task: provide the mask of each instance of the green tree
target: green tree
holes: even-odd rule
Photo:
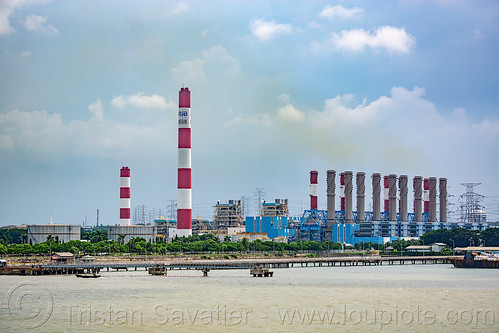
[[[5,245],[0,243],[0,255],[2,255],[7,254],[8,250],[6,246]]]
[[[118,242],[121,246],[122,245],[124,244],[124,240],[126,236],[126,235],[121,234],[121,235],[118,236]]]
[[[13,244],[17,244],[26,243],[27,241],[27,229],[15,228],[13,229],[0,229],[0,243],[3,243],[4,245]]]
[[[245,251],[248,251],[250,244],[250,243],[247,238],[243,238],[242,240],[237,243],[243,247],[241,248]]]
[[[481,237],[485,246],[492,246],[496,247],[499,246],[499,228],[489,228],[481,232]]]
[[[49,245],[44,242],[42,243],[38,243],[33,245],[33,253],[43,255],[48,254],[49,250]]]

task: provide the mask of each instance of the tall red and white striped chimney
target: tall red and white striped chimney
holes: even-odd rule
[[[125,226],[130,225],[130,210],[131,205],[130,194],[130,168],[123,166],[120,171],[120,225]]]
[[[344,173],[340,173],[340,209],[341,211],[345,211],[345,175]]]
[[[385,212],[389,212],[389,176],[384,176],[384,210]]]
[[[188,236],[192,234],[192,201],[191,178],[191,120],[190,97],[190,90],[186,86],[179,91],[178,133],[178,188],[177,211],[177,236]]]
[[[424,200],[423,211],[425,213],[430,213],[430,209],[429,190],[429,178],[424,178],[423,183],[423,202]]]
[[[310,209],[313,210],[317,210],[318,208],[318,171],[311,171],[310,174]]]

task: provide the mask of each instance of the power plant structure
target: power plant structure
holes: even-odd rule
[[[290,217],[289,214],[288,199],[275,199],[275,202],[263,202],[260,211],[260,216],[251,217],[247,216],[245,220],[245,227],[246,233],[264,235],[266,234],[268,238],[274,239],[279,238],[288,238],[292,237],[300,224],[300,217]],[[310,189],[316,193],[316,189],[312,189],[313,185]],[[317,199],[310,198],[312,202]]]
[[[214,228],[218,230],[225,230],[230,227],[233,228],[239,228],[244,227],[244,219],[242,213],[242,209],[241,200],[229,200],[227,205],[219,202],[214,206]]]
[[[187,87],[182,87],[179,93],[178,131],[178,183],[177,187],[178,191],[177,210],[177,227],[176,236],[190,236],[192,233],[192,204],[191,169],[191,107],[190,92]]]
[[[125,226],[130,225],[131,210],[130,187],[130,170],[127,166],[123,166],[120,171],[120,225]]]
[[[318,171],[310,171],[310,210],[305,210],[297,229],[294,234],[294,237],[298,239],[307,239],[320,241],[323,237],[323,233],[327,226],[327,212],[324,210],[318,210]]]
[[[54,241],[61,242],[68,242],[72,240],[80,240],[81,236],[81,225],[67,225],[57,224],[49,223],[51,224],[39,225],[27,225],[27,231],[28,243],[31,245],[44,242],[50,239]]]
[[[182,87],[179,91],[178,118],[177,204],[176,220],[158,219],[154,226],[138,225],[138,218],[131,224],[131,169],[124,165],[120,170],[120,223],[113,226],[108,226],[108,239],[126,241],[138,236],[149,241],[154,241],[160,229],[162,236],[170,238],[188,236],[194,231],[200,233],[214,231],[220,234],[231,229],[233,233],[245,229],[246,233],[266,235],[270,238],[288,238],[299,240],[329,241],[352,244],[362,242],[382,242],[403,237],[419,237],[427,232],[444,228],[462,227],[473,230],[483,230],[489,227],[483,208],[479,203],[483,197],[473,192],[473,187],[480,183],[464,183],[468,191],[460,197],[467,201],[461,206],[462,218],[457,222],[450,223],[447,218],[447,179],[443,178],[414,176],[412,180],[413,208],[409,213],[409,177],[404,175],[372,173],[371,177],[372,189],[372,209],[366,211],[366,174],[362,172],[345,171],[338,173],[334,170],[327,170],[326,181],[327,206],[325,210],[319,209],[319,171],[310,171],[310,208],[303,211],[302,216],[289,217],[288,199],[275,199],[275,203],[266,203],[259,198],[259,214],[254,217],[243,217],[242,200],[230,200],[228,204],[216,203],[214,220],[210,221],[193,218],[192,212],[191,113],[191,93],[188,87]],[[78,237],[72,225],[62,226],[45,225],[38,227],[28,226],[29,239],[31,243],[41,242],[50,234],[55,234],[66,241]],[[336,182],[339,182],[339,210],[336,209]],[[142,204],[142,223],[145,224],[145,206]],[[352,209],[355,195],[356,210]],[[260,196],[263,189],[257,189]],[[172,215],[175,210],[172,204]]]
[[[485,230],[489,225],[484,221],[465,224],[461,221],[456,223],[449,223],[447,219],[447,178],[438,178],[438,184],[440,213],[437,219],[437,177],[423,178],[419,176],[413,177],[414,205],[414,213],[408,213],[408,176],[391,174],[381,177],[380,173],[373,173],[372,178],[372,211],[365,211],[365,172],[358,172],[355,176],[356,186],[356,199],[357,211],[353,211],[353,171],[346,171],[340,174],[340,210],[335,209],[335,186],[336,170],[328,170],[326,179],[327,185],[327,210],[320,210],[317,206],[318,171],[310,171],[310,190],[311,204],[310,209],[305,210],[298,226],[296,226],[294,235],[295,239],[305,239],[318,241],[331,240],[335,242],[352,244],[362,242],[382,242],[385,238],[396,239],[402,237],[419,237],[427,232],[444,228],[449,229],[456,227],[462,227],[474,230]],[[383,212],[380,204],[381,182],[383,186]]]
[[[120,171],[120,225],[108,225],[108,238],[113,241],[123,242],[125,243],[129,241],[133,238],[143,238],[147,241],[155,241],[157,234],[157,226],[133,225],[130,223],[131,201],[130,179],[131,171],[127,166],[123,166]]]

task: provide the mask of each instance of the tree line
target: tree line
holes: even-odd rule
[[[185,252],[194,253],[240,253],[250,251],[288,253],[329,251],[342,249],[342,244],[329,241],[318,242],[314,241],[298,241],[285,243],[259,240],[251,241],[245,238],[233,243],[228,236],[222,241],[215,235],[211,234],[201,235],[192,235],[188,237],[178,237],[169,243],[158,237],[155,242],[148,242],[142,238],[133,238],[125,243],[123,234],[119,237],[118,241],[109,241],[105,227],[93,231],[82,230],[82,240],[77,240],[62,242],[56,237],[49,235],[46,241],[32,245],[27,243],[26,230],[20,229],[0,229],[0,254],[44,255],[55,252],[69,252],[77,254],[117,254],[122,253],[145,254],[160,254]],[[374,243],[355,243],[355,248],[359,250],[378,249],[382,250],[388,246],[392,246],[396,251],[405,251],[408,245],[428,245],[435,242],[446,243],[448,247],[485,246],[499,246],[499,228],[490,228],[483,231],[474,231],[461,228],[449,230],[443,229],[429,232],[423,235],[420,240],[398,240],[382,245]]]
[[[216,236],[212,234],[200,235],[202,236],[195,235],[184,237],[175,238],[172,242],[166,243],[163,239],[159,239],[155,242],[149,242],[142,238],[133,238],[126,243],[121,243],[116,241],[104,240],[94,242],[74,240],[66,242],[61,242],[50,236],[47,241],[31,245],[26,243],[22,244],[11,244],[5,245],[0,242],[0,254],[45,255],[56,252],[69,252],[82,255],[119,254],[127,253],[148,255],[153,254],[182,253],[227,253],[258,252],[315,252],[331,250],[338,250],[342,247],[340,243],[307,241],[287,243],[281,243],[270,241],[264,241],[260,240],[250,241],[245,238],[237,242],[232,242],[228,236],[222,241]]]

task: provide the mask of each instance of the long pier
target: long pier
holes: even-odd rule
[[[451,264],[450,257],[446,256],[411,256],[401,257],[359,256],[357,257],[324,257],[310,258],[306,257],[294,258],[245,259],[203,260],[179,260],[127,262],[103,262],[81,263],[53,264],[42,265],[42,268],[61,269],[94,269],[98,271],[105,269],[108,271],[112,269],[117,270],[127,270],[132,269],[137,270],[141,268],[146,270],[152,267],[160,266],[170,270],[177,269],[216,270],[239,269],[251,269],[256,267],[271,268],[313,267],[357,266],[376,265],[395,265],[418,264]]]
[[[256,267],[265,268],[319,267],[386,265],[443,264],[449,264],[454,257],[444,256],[412,256],[398,257],[394,256],[390,257],[372,256],[354,256],[352,257],[322,257],[310,258],[306,257],[257,259],[234,259],[212,260],[194,260],[182,259],[159,261],[95,262],[53,263],[38,265],[12,266],[3,267],[0,271],[0,275],[10,274],[21,275],[45,275],[72,274],[85,272],[99,272],[102,270],[137,270],[142,269],[147,270],[153,267],[160,267],[166,270],[173,270],[190,269],[207,271],[212,270],[247,269],[252,269]]]

